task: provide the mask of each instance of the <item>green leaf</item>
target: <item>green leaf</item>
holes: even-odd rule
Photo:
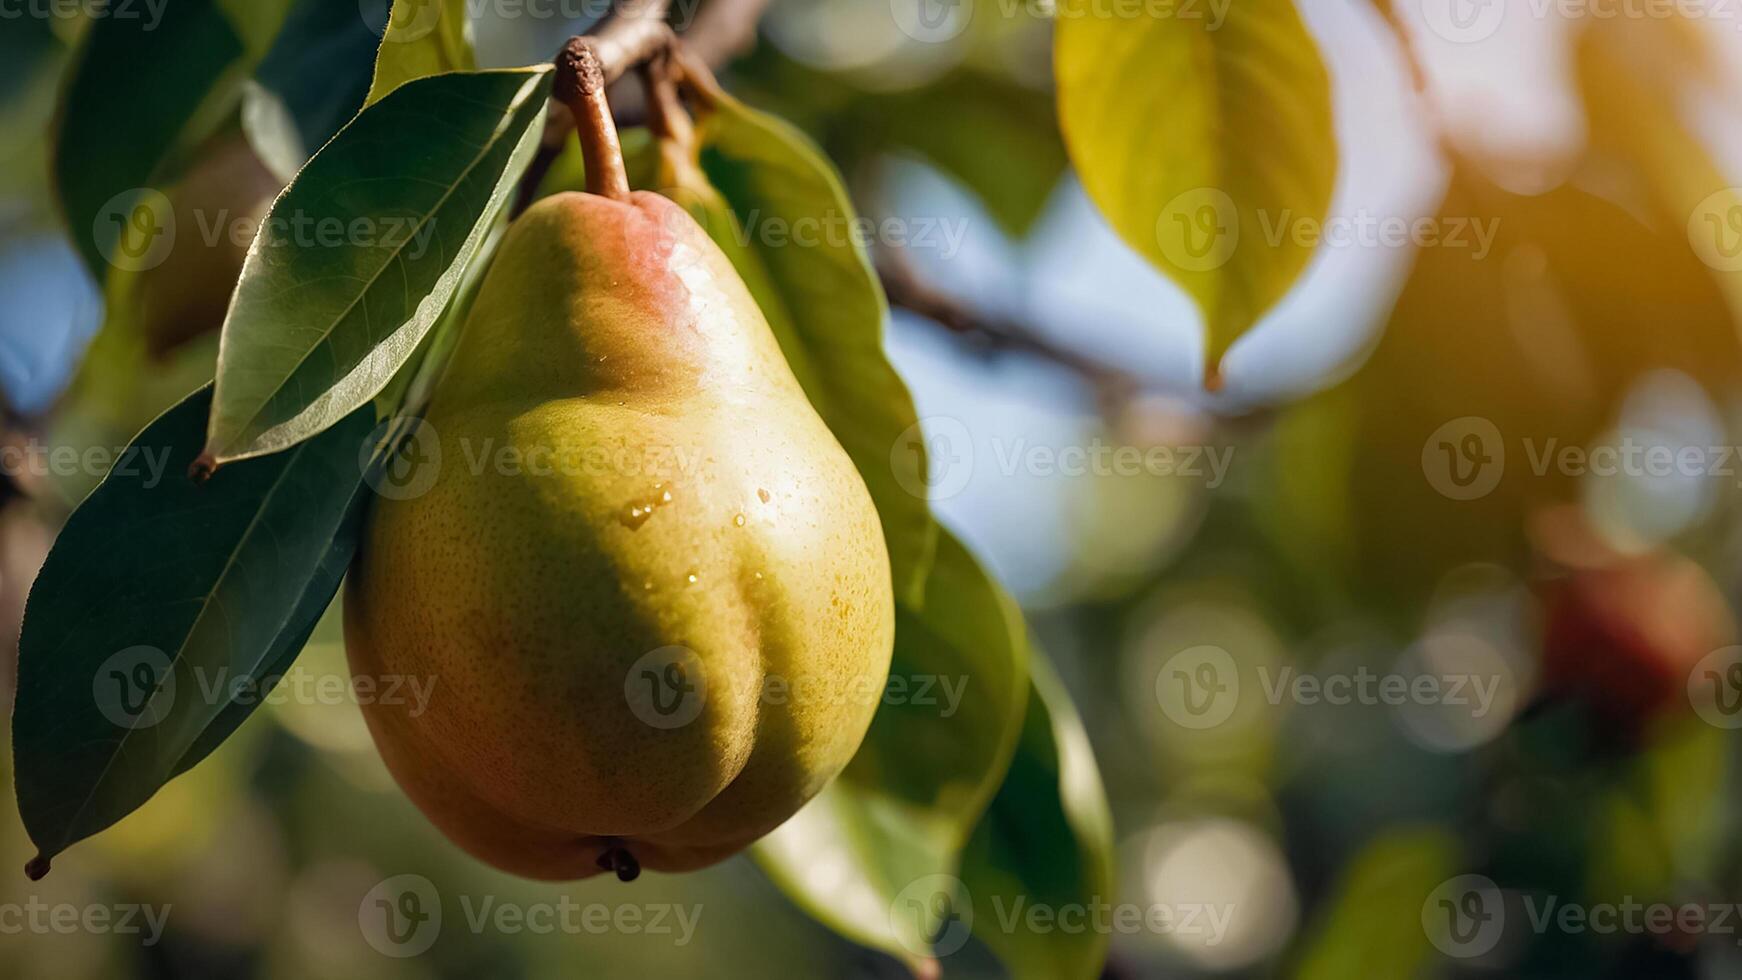
[[[24,824],[44,859],[109,826],[144,803],[168,780],[192,766],[237,728],[295,656],[333,595],[356,547],[364,496],[361,491],[375,415],[365,408],[294,451],[225,468],[201,486],[185,476],[201,445],[212,393],[202,388],[148,426],[62,530],[31,591],[20,641],[19,685],[13,720],[16,784]]]
[[[336,0],[297,0],[273,46],[254,73],[257,81],[281,98],[297,123],[302,145],[312,151],[326,144],[336,132],[359,112],[370,89],[382,36],[372,29],[369,16],[360,16],[360,5]]]
[[[973,908],[972,933],[998,955],[1016,980],[1087,980],[1099,977],[1107,955],[1109,935],[1100,929],[1027,931],[1020,915],[1007,925],[1013,910],[1083,908],[1114,900],[1113,829],[1106,796],[1083,725],[1062,686],[1043,659],[1035,657],[1031,668],[1033,686],[1017,751],[1003,783],[965,850],[961,877]]]
[[[1293,222],[1323,219],[1331,202],[1337,159],[1328,76],[1292,0],[1247,0],[1201,16],[1109,16],[1088,0],[1066,0],[1059,10],[1054,47],[1059,113],[1068,149],[1087,193],[1126,242],[1178,282],[1201,306],[1207,327],[1206,354],[1212,372],[1233,342],[1286,293],[1312,254],[1307,244],[1274,230]]]
[[[885,355],[882,340],[887,307],[880,283],[856,237],[848,232],[857,218],[835,169],[801,133],[784,123],[727,98],[701,123],[702,164],[735,216],[727,235],[716,221],[709,229],[740,271],[765,314],[808,397],[857,466],[878,509],[890,553],[897,595],[914,602],[927,591],[924,580],[938,534],[926,500],[925,463],[912,397]]]
[[[312,159],[276,204],[249,253],[223,332],[207,453],[219,463],[282,450],[317,434],[375,396],[406,361],[450,299],[541,136],[549,84],[548,68],[433,76],[408,82],[358,116]]]
[[[891,953],[918,968],[931,957],[935,922],[911,915],[905,902],[956,871],[959,854],[1003,778],[1021,728],[1028,687],[1026,631],[1018,608],[951,535],[941,534],[922,612],[899,602],[890,689],[858,754],[839,778],[800,813],[757,846],[758,859],[776,883],[813,916],[854,941]]]
[[[394,0],[378,54],[372,87],[365,104],[372,105],[407,81],[448,72],[476,70],[476,60],[472,29],[466,0]]]
[[[210,131],[231,108],[250,67],[264,55],[263,39],[271,38],[283,20],[288,0],[252,0],[242,5],[204,0],[178,0],[158,5],[136,5],[135,16],[104,16],[92,22],[70,67],[54,138],[52,170],[67,228],[92,274],[102,283],[112,265],[123,268],[137,264],[150,250],[137,240],[124,240],[123,229],[134,224],[153,242],[163,235],[151,185],[162,180],[175,154]]]

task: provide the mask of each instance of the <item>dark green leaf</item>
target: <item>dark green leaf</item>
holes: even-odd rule
[[[303,145],[312,151],[324,145],[362,106],[371,85],[380,38],[371,28],[367,17],[360,17],[358,4],[343,0],[297,0],[275,44],[255,73],[259,83],[279,95],[297,123]]]
[[[25,826],[45,859],[116,822],[213,749],[256,707],[265,688],[289,666],[334,593],[356,546],[364,472],[375,415],[366,408],[293,451],[224,468],[201,486],[185,477],[202,444],[212,392],[205,387],[142,431],[108,477],[67,522],[31,591],[20,643],[19,686],[13,720],[17,791]]]
[[[262,40],[273,35],[282,21],[288,0],[254,0],[242,5],[207,0],[171,0],[160,5],[130,4],[131,16],[104,16],[93,21],[69,70],[53,152],[53,173],[69,232],[95,278],[103,282],[110,267],[132,268],[162,235],[162,228],[149,227],[158,216],[149,192],[176,151],[211,129],[232,105],[248,68],[264,54]],[[123,229],[132,222],[149,240],[124,240]]]
[[[375,396],[406,361],[446,305],[513,188],[542,131],[551,73],[538,69],[438,75],[408,82],[359,115],[312,159],[276,204],[250,252],[224,328],[207,450],[219,463],[281,450],[317,434]]]

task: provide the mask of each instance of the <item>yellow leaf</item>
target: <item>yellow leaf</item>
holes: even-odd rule
[[[1139,12],[1126,17],[1093,0],[1064,0],[1058,11],[1055,59],[1060,117],[1068,149],[1086,191],[1125,241],[1175,280],[1200,304],[1207,327],[1206,351],[1211,378],[1227,349],[1287,292],[1311,256],[1311,246],[1285,233],[1291,222],[1323,219],[1333,191],[1336,157],[1328,76],[1291,0],[1243,0],[1220,11],[1177,8],[1164,15]]]
[[[378,56],[373,83],[365,105],[372,105],[394,89],[413,79],[446,72],[476,70],[472,29],[465,0],[393,0]]]

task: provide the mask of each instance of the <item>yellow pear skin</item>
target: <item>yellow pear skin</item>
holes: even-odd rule
[[[667,198],[637,191],[627,203],[578,192],[542,199],[512,225],[466,323],[448,372],[434,391],[421,444],[440,447],[439,475],[421,495],[376,501],[347,591],[346,631],[351,670],[379,693],[409,681],[434,686],[426,706],[409,697],[359,698],[378,748],[401,787],[448,837],[478,858],[516,875],[549,880],[700,868],[732,855],[785,821],[844,767],[860,745],[886,683],[894,632],[893,586],[878,516],[857,471],[801,392],[759,310],[723,254],[687,214]]]

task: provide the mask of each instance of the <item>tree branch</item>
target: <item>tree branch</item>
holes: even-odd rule
[[[613,82],[641,63],[669,48],[674,34],[666,23],[671,0],[626,0],[592,38],[599,56],[606,84]]]
[[[687,51],[714,70],[749,52],[755,41],[759,23],[771,0],[708,0],[682,34]]]
[[[1052,341],[1028,325],[1006,317],[989,316],[923,282],[907,260],[896,251],[885,249],[878,254],[877,268],[891,307],[906,310],[933,322],[985,352],[1022,354],[1045,361],[1081,377],[1095,389],[1105,408],[1124,404],[1143,390],[1144,383],[1134,375]]]

